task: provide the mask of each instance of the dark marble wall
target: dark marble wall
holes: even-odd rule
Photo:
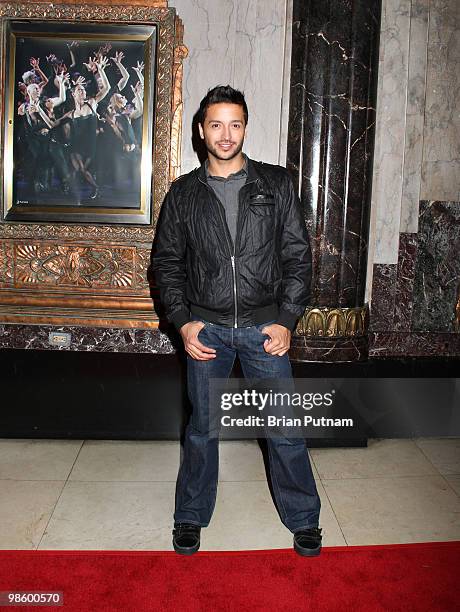
[[[400,234],[398,257],[398,264],[374,264],[370,324],[371,330],[409,331],[411,327],[413,300],[414,275],[417,249],[417,234],[407,233]]]
[[[409,331],[411,328],[411,324],[414,301],[414,294],[415,266],[416,262],[418,241],[417,234],[413,233],[401,233],[399,243],[397,274],[395,290],[395,304],[393,329],[397,331]]]
[[[419,357],[427,358],[452,357],[460,357],[460,334],[451,333],[429,332],[402,332],[380,331],[369,331],[369,356],[372,358],[383,358],[402,357],[406,358]]]
[[[0,349],[26,349],[64,351],[137,353],[166,354],[171,354],[175,352],[175,344],[168,335],[159,330],[128,329],[109,329],[93,327],[32,325],[0,324]],[[49,336],[51,332],[60,332],[70,334],[70,345],[66,347],[57,347],[50,344]]]
[[[456,329],[456,307],[460,289],[460,202],[420,201],[419,233],[400,233],[398,264],[374,264],[370,320],[370,355],[454,356],[460,354],[460,335]]]
[[[350,307],[364,305],[364,299],[373,153],[381,0],[326,0],[322,1],[294,0],[289,125],[287,166],[299,187],[312,242],[314,262],[311,304],[315,306]]]
[[[373,278],[370,317],[370,329],[375,331],[380,330],[391,330],[393,326],[395,303],[395,293],[397,270],[397,264],[375,264],[373,268]]]
[[[418,255],[415,270],[414,299],[412,326],[414,330],[451,332],[454,328],[455,318],[455,310],[460,282],[460,202],[420,201],[418,248]]]

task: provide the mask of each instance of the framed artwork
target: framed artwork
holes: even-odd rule
[[[71,0],[50,1],[37,0],[33,2],[0,2],[0,163],[1,185],[0,224],[0,323],[117,328],[154,328],[158,326],[148,274],[152,241],[161,205],[171,182],[179,173],[182,117],[182,63],[188,52],[183,43],[183,24],[167,0],[141,0],[144,4],[115,4],[110,0],[98,0],[80,5]]]
[[[7,25],[6,42],[4,171],[4,215],[6,220],[26,220],[149,224],[151,219],[152,157],[152,137],[154,122],[155,63],[157,32],[157,25],[74,23],[63,24],[43,21],[10,20]]]

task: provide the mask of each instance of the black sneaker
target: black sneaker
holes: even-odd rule
[[[200,546],[200,536],[201,528],[200,526],[188,523],[175,523],[173,531],[173,546],[176,553],[184,555],[191,555],[197,552]]]
[[[311,528],[303,530],[294,533],[294,549],[300,556],[317,556],[321,553],[322,541],[321,528]]]

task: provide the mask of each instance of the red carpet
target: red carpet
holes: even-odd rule
[[[180,557],[173,552],[28,551],[0,551],[0,590],[41,591],[64,591],[64,607],[14,607],[10,610],[60,610],[80,612],[131,612],[183,610],[187,612],[239,611],[315,611],[367,612],[404,610],[449,612],[459,609],[460,542],[325,548],[319,558],[305,559],[288,550],[233,552],[200,552],[192,557]]]

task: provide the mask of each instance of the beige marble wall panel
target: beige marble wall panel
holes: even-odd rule
[[[209,88],[217,84],[228,84],[231,80],[233,69],[233,50],[235,22],[233,0],[172,0],[169,5],[175,7],[184,25],[184,43],[188,48],[189,54],[184,63],[183,96],[184,107],[183,116],[182,157],[181,173],[185,173],[199,165],[198,159],[193,149],[192,140],[192,120],[199,106],[199,102]]]
[[[397,263],[400,224],[406,119],[407,79],[409,60],[409,43],[411,4],[410,0],[385,0],[383,4],[380,51],[381,60],[378,87],[376,131],[373,183],[372,206],[374,210],[372,240],[374,244],[373,263]]]
[[[431,0],[430,9],[430,21],[428,47],[428,61],[423,154],[421,189],[421,199],[445,200],[458,201],[460,191],[460,28],[460,0]]]
[[[411,10],[408,75],[405,141],[400,231],[414,233],[418,228],[418,212],[419,208],[423,147],[427,56],[427,47],[429,16],[429,0],[413,0]]]
[[[383,0],[381,16],[381,27],[379,47],[378,77],[377,92],[376,115],[375,138],[375,145],[373,165],[372,190],[372,196],[370,218],[367,267],[366,284],[365,301],[370,302],[372,291],[373,268],[375,255],[377,223],[377,195],[381,182],[381,168],[380,151],[383,134],[382,133],[382,124],[380,118],[381,114],[380,109],[383,92],[383,81],[382,77],[383,73],[385,48],[385,38],[384,34],[386,23],[385,17],[386,13],[385,0]]]
[[[182,173],[188,172],[199,164],[198,159],[193,149],[191,137],[191,124],[200,102],[208,89],[218,84],[228,84],[244,90],[249,108],[249,126],[245,149],[250,156],[271,163],[278,163],[281,113],[286,15],[286,0],[171,0],[169,5],[175,7],[184,24],[184,41],[189,50],[189,56],[184,63],[184,120],[182,156]]]
[[[236,26],[233,82],[246,93],[250,114],[246,147],[246,152],[255,159],[278,164],[281,115],[281,104],[283,84],[284,53],[286,8],[285,1],[261,0],[237,0],[236,5]]]
[[[279,146],[279,163],[284,166],[286,165],[287,151],[287,144],[289,125],[290,84],[291,80],[290,76],[292,44],[292,28],[293,6],[293,0],[286,0],[285,32],[283,78],[281,112],[281,120]]]

